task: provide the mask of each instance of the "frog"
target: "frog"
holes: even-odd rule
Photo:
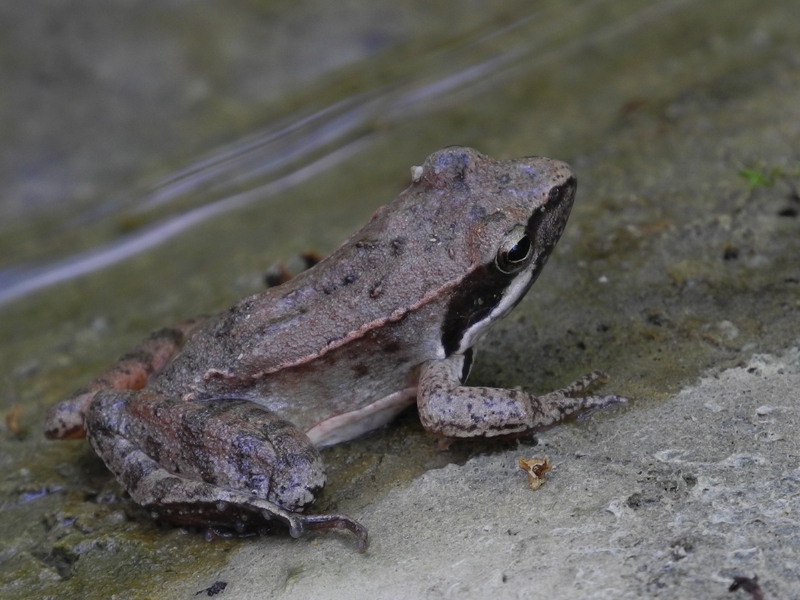
[[[315,530],[345,530],[354,534],[360,553],[368,548],[368,530],[358,521],[343,514],[314,514],[309,509],[327,481],[320,448],[351,440],[384,426],[415,402],[423,429],[446,440],[521,436],[561,422],[571,415],[626,402],[622,396],[586,394],[591,386],[607,377],[596,370],[564,388],[538,396],[523,390],[466,385],[478,341],[520,302],[543,269],[565,227],[576,193],[577,181],[568,164],[542,156],[495,160],[469,147],[452,146],[431,154],[421,166],[412,167],[412,184],[388,204],[376,210],[367,223],[327,257],[280,285],[243,298],[218,315],[190,319],[157,331],[74,394],[55,404],[46,415],[45,436],[51,439],[86,439],[131,497],[157,519],[178,525],[249,532],[270,523],[284,523],[293,538]]]

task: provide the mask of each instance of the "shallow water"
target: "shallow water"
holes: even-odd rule
[[[226,113],[214,115],[224,122],[208,124],[205,113],[181,118],[182,134],[194,148],[223,135],[232,141],[156,179],[146,173],[168,170],[171,163],[185,162],[186,148],[177,140],[152,139],[153,131],[141,124],[143,107],[163,117],[178,110],[169,94],[144,106],[125,94],[118,120],[135,122],[116,141],[133,147],[127,160],[118,160],[107,136],[97,137],[102,124],[93,123],[84,130],[67,115],[44,115],[52,122],[54,148],[74,144],[83,158],[63,154],[37,171],[22,159],[12,160],[1,210],[7,224],[0,245],[0,303],[11,301],[34,291],[102,269],[188,233],[199,224],[253,204],[266,206],[271,198],[345,162],[364,155],[375,146],[408,146],[420,119],[426,119],[427,144],[407,155],[422,157],[437,146],[454,142],[464,134],[451,121],[483,104],[505,86],[547,76],[595,46],[642,32],[649,24],[682,7],[688,1],[620,2],[594,0],[571,3],[569,10],[555,3],[497,3],[477,17],[453,19],[446,15],[465,12],[465,6],[439,7],[439,27],[406,22],[387,33],[384,21],[368,14],[379,9],[367,2],[356,11],[368,13],[329,41],[315,35],[325,14],[297,15],[290,10],[260,25],[281,32],[303,21],[308,65],[282,64],[277,74],[264,66],[263,76],[277,85],[257,96],[239,100],[239,119],[253,123],[253,132],[224,131]],[[96,72],[96,77],[76,84],[94,110],[87,117],[106,114],[107,83],[99,75],[117,69],[126,73],[139,48],[152,52],[153,28],[165,36],[164,45],[177,44],[174,30],[156,26],[140,15],[124,54],[107,32],[97,42],[109,45],[111,58],[96,56],[80,63]],[[204,104],[226,103],[232,95],[242,95],[257,75],[251,72],[247,79],[209,88]],[[201,86],[195,79],[204,76],[189,69],[173,82],[171,70],[154,69],[151,86]],[[538,101],[535,92],[514,106],[498,105],[499,114],[483,114],[483,119],[511,120]],[[232,69],[238,57],[291,51],[284,47],[261,48],[250,38],[251,47],[216,59]],[[55,152],[37,136],[26,138],[20,130],[23,154],[42,155]],[[68,105],[74,90],[65,88],[40,94],[50,102]],[[23,84],[12,88],[12,96],[24,97],[31,92]],[[74,15],[57,22],[66,29],[81,17]],[[215,17],[198,12],[192,18],[203,23]],[[352,39],[373,40],[354,51]],[[37,110],[24,115],[37,122],[43,115]],[[74,39],[61,34],[68,54]],[[99,185],[94,179],[104,180],[102,192],[85,192]],[[70,184],[51,185],[62,173]],[[546,151],[541,140],[527,152]],[[55,48],[41,59],[46,64],[60,48]],[[194,47],[187,44],[182,53],[193,56]],[[257,113],[272,113],[263,125]],[[120,65],[108,65],[117,52]],[[191,126],[214,131],[193,133]],[[134,74],[146,67],[136,63]],[[424,21],[426,15],[408,13]]]

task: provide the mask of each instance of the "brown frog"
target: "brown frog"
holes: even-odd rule
[[[47,416],[46,435],[51,439],[86,437],[134,500],[161,518],[176,523],[247,530],[274,518],[287,524],[294,538],[311,529],[346,528],[356,535],[360,552],[367,548],[367,530],[347,516],[304,514],[325,483],[325,471],[317,448],[351,439],[382,426],[415,401],[425,430],[454,439],[522,434],[557,422],[573,412],[625,401],[617,396],[574,397],[603,376],[597,371],[566,388],[538,397],[520,390],[465,386],[474,344],[521,300],[544,266],[567,222],[577,184],[567,164],[541,157],[495,161],[470,148],[450,147],[430,155],[422,167],[412,167],[413,183],[330,256],[284,284],[244,299],[217,316],[187,321],[157,332],[85,387],[53,407]]]

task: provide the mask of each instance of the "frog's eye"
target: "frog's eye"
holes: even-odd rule
[[[501,272],[506,273],[512,273],[520,269],[526,264],[532,253],[532,246],[530,238],[524,226],[517,226],[508,234],[501,244],[496,257],[496,265]]]

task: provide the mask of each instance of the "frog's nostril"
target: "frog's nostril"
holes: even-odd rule
[[[548,195],[548,204],[559,204],[570,201],[574,195],[577,184],[576,178],[572,176],[563,184],[552,188]]]

